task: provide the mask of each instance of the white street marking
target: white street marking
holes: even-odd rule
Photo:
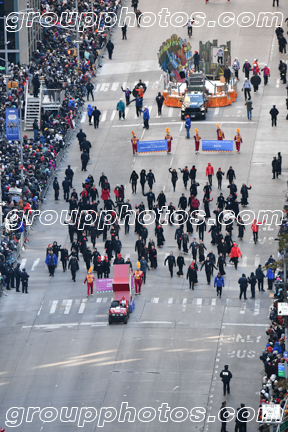
[[[82,314],[84,312],[86,305],[87,301],[87,297],[86,299],[82,299],[80,307],[78,311],[78,314]]]
[[[50,314],[54,314],[56,310],[58,304],[58,300],[54,300],[52,303],[51,309],[50,310]]]
[[[40,260],[40,258],[38,258],[34,261],[31,271],[35,271],[36,266],[39,264]]]
[[[65,314],[69,314],[72,304],[72,300],[63,300],[62,305],[65,306],[64,313]]]

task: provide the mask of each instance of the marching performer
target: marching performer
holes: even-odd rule
[[[140,263],[138,260],[137,265],[137,269],[133,274],[135,285],[135,294],[136,296],[139,292],[139,296],[141,293],[141,289],[143,276],[144,276],[142,271],[140,269]]]
[[[199,149],[200,143],[201,138],[198,132],[198,129],[194,129],[195,133],[194,137],[195,143],[195,154],[198,154],[199,153]]]
[[[90,267],[87,274],[83,284],[85,284],[87,281],[87,297],[89,297],[90,293],[93,297],[93,283],[95,279],[95,278],[92,274],[93,267]]]
[[[137,145],[137,144],[139,141],[140,140],[136,137],[134,132],[132,130],[131,134],[132,132],[132,137],[131,141],[132,145],[133,155],[138,152]]]
[[[235,137],[234,138],[234,142],[235,140],[236,148],[239,155],[240,152],[240,145],[241,145],[243,141],[242,142],[242,137],[241,137],[239,128],[237,128],[236,131],[237,132]]]
[[[217,140],[221,140],[225,139],[225,136],[223,131],[220,127],[219,124],[216,124],[217,129],[216,133],[217,131]]]
[[[171,153],[171,148],[173,137],[171,136],[169,132],[169,128],[167,126],[166,131],[166,135],[164,139],[167,140],[168,149],[167,150],[167,154]]]

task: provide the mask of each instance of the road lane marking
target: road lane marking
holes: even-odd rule
[[[39,264],[40,260],[40,258],[38,258],[34,261],[31,271],[35,271],[36,266]]]
[[[86,299],[82,299],[82,300],[79,310],[78,309],[78,314],[82,314],[84,312],[86,305],[87,301],[87,297]]]
[[[50,314],[54,314],[58,305],[58,300],[54,300],[52,303],[51,309],[50,310]]]
[[[69,314],[72,304],[72,300],[63,300],[62,305],[65,306],[64,313],[65,314]]]

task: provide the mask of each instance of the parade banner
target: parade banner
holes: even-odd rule
[[[138,154],[141,153],[160,152],[167,152],[168,149],[167,140],[157,140],[153,141],[139,141],[137,144],[137,148]]]
[[[106,293],[113,292],[113,279],[111,278],[104,278],[100,279],[96,279],[97,294],[98,293]],[[131,289],[134,289],[134,282],[132,274],[131,277]]]
[[[7,141],[10,141],[19,140],[19,122],[18,109],[16,108],[12,108],[14,109],[8,108],[10,109],[6,109],[6,137]]]
[[[233,141],[223,140],[224,141],[214,140],[202,140],[202,151],[205,152],[233,152]]]

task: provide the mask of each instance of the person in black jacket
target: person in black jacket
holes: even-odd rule
[[[110,41],[112,40],[109,40],[106,46],[107,48],[108,53],[110,61],[112,58],[113,51],[114,49],[114,44]]]
[[[17,263],[17,264],[14,270],[14,275],[16,283],[16,292],[20,292],[19,288],[21,279],[21,276],[20,263]]]
[[[156,98],[156,101],[158,109],[158,116],[162,115],[162,107],[164,102],[164,98],[162,94],[159,91],[158,94]]]
[[[176,183],[178,179],[178,175],[176,169],[169,168],[169,172],[171,173],[171,180],[173,187],[174,192],[175,192],[176,184]]]
[[[255,287],[257,282],[256,275],[255,277],[254,272],[251,272],[251,274],[249,278],[248,279],[248,283],[250,284],[251,288],[251,299],[255,298]]]
[[[187,189],[187,185],[190,175],[189,176],[189,171],[187,166],[184,166],[186,167],[182,170],[183,169],[179,168],[180,171],[183,175],[183,182],[185,189]]]
[[[22,293],[28,293],[28,278],[30,277],[27,273],[25,268],[23,268],[21,273],[22,289]]]
[[[99,120],[101,113],[99,109],[97,108],[99,107],[94,107],[94,109],[92,113],[94,125],[94,128],[99,128]]]
[[[176,239],[179,251],[180,249],[181,251],[181,246],[182,240],[183,230],[182,226],[179,225],[175,232],[175,234],[174,238]]]
[[[59,200],[59,192],[60,188],[57,177],[56,176],[53,182],[54,196],[55,200]]]
[[[218,189],[222,190],[221,189],[222,183],[222,178],[225,174],[225,172],[222,172],[221,168],[219,166],[217,173],[216,171],[216,175],[218,182]]]
[[[72,169],[71,170],[71,165],[68,165],[66,170],[65,171],[65,175],[68,179],[70,182],[70,187],[73,188],[73,184],[72,186],[73,181],[74,173]]]
[[[186,210],[187,206],[187,199],[184,194],[183,192],[179,200],[178,207],[179,207],[183,210]]]
[[[197,284],[197,269],[194,263],[192,262],[189,267],[187,271],[187,275],[186,277],[187,281],[189,278],[189,289],[190,289],[194,290],[194,286],[196,282]]]
[[[272,168],[273,178],[271,179],[275,179],[275,174],[278,180],[278,173],[279,171],[278,166],[278,162],[276,158],[277,157],[273,157],[273,160],[271,166],[272,164]]]
[[[223,385],[223,394],[225,397],[226,393],[226,388],[229,395],[230,393],[230,381],[232,378],[232,374],[228,369],[228,365],[225,365],[223,370],[222,370],[220,374],[220,378],[222,379]]]
[[[153,186],[154,183],[156,182],[154,174],[153,174],[151,169],[150,169],[146,177],[146,179],[148,183],[150,189],[152,190]]]
[[[236,181],[236,177],[235,172],[232,167],[233,166],[230,166],[228,171],[227,172],[226,177],[229,181],[229,184],[233,182],[232,181],[235,179]]]
[[[224,74],[225,82],[228,86],[231,78],[231,72],[227,64],[224,70]]]
[[[184,258],[181,253],[180,253],[178,257],[177,258],[177,265],[179,269],[179,271],[177,273],[178,276],[182,277],[183,275],[183,266],[185,265],[185,261]]]
[[[221,403],[223,404],[222,405],[220,409],[219,415],[221,423],[221,432],[226,432],[226,426],[228,414],[229,414],[226,408],[226,401],[225,401]]]
[[[87,101],[89,101],[89,94],[91,94],[92,99],[94,102],[94,94],[93,96],[94,85],[90,82],[92,81],[89,81],[86,86],[87,92]]]
[[[240,292],[239,299],[243,298],[242,297],[243,294],[244,296],[244,300],[247,300],[246,293],[248,285],[248,281],[245,274],[243,273],[241,278],[239,278],[238,283],[240,287]]]
[[[255,275],[258,282],[258,290],[263,292],[265,291],[263,285],[265,275],[264,274],[262,270],[262,268],[261,264],[259,264],[257,269],[256,270]]]
[[[84,151],[81,155],[82,166],[81,171],[87,171],[87,166],[89,158],[89,156],[85,149]]]
[[[71,187],[70,182],[66,176],[62,183],[63,192],[64,196],[64,201],[65,199],[67,203],[69,201],[69,197],[70,187]]]
[[[137,181],[139,177],[135,170],[133,170],[133,172],[131,174],[130,178],[130,182],[132,185],[132,194],[136,194],[137,186]]]
[[[148,193],[144,194],[146,193],[142,194],[147,197],[148,206],[149,210],[152,210],[153,206],[153,204],[155,201],[155,195],[152,191],[151,188]]]
[[[68,269],[72,270],[71,271],[72,279],[75,283],[76,281],[76,273],[79,269],[79,266],[77,258],[74,256],[72,256],[69,262]]]
[[[61,255],[60,260],[62,263],[63,272],[65,272],[67,268],[68,255],[68,251],[64,245],[62,249],[60,249],[60,253]]]
[[[273,105],[273,107],[270,111],[271,118],[272,122],[272,128],[275,124],[275,128],[277,125],[277,117],[279,113],[279,112],[276,107],[276,105]]]
[[[201,266],[200,270],[200,272],[205,265],[205,271],[207,280],[207,284],[210,285],[211,280],[211,276],[213,272],[213,266],[217,271],[218,269],[210,260],[208,256],[207,255],[206,259]]]
[[[172,279],[173,275],[173,267],[176,267],[176,261],[172,251],[171,250],[170,255],[167,256],[164,262],[164,265],[166,265],[167,260],[168,262],[169,271]]]

